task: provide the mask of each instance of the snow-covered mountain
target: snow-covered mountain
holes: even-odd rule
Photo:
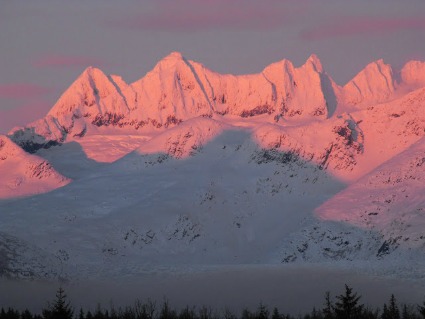
[[[46,192],[68,184],[71,181],[56,171],[48,161],[35,155],[29,154],[4,135],[0,135],[0,174],[1,178],[0,191],[0,198],[8,198],[18,196],[31,195]]]
[[[0,201],[0,252],[6,241],[16,243],[18,253],[9,254],[5,268],[10,276],[26,276],[19,266],[28,255],[22,247],[31,242],[40,257],[31,257],[36,269],[30,276],[47,276],[45,269],[59,276],[132,273],[150,265],[224,264],[353,261],[378,263],[389,259],[403,269],[424,260],[424,235],[422,231],[425,222],[422,175],[425,128],[425,62],[410,61],[398,72],[380,60],[371,63],[344,86],[338,86],[325,71],[318,58],[313,54],[300,68],[285,60],[269,65],[259,74],[235,76],[218,74],[174,51],[162,60],[140,80],[128,85],[121,77],[105,75],[100,69],[87,68],[65,92],[44,118],[11,131],[7,137],[1,137],[0,156],[9,158],[0,163],[6,200]],[[9,180],[19,180],[20,191],[11,190]],[[34,195],[41,192],[45,194],[14,199],[18,195]],[[415,270],[412,276],[425,276],[423,272]]]
[[[363,229],[374,230],[381,234],[384,241],[376,255],[380,256],[391,253],[398,248],[408,247],[410,249],[417,248],[422,251],[425,247],[425,221],[424,217],[425,203],[425,138],[421,139],[407,150],[399,154],[338,194],[315,211],[321,219],[343,222]]]

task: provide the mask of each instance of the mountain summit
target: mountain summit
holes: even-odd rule
[[[408,62],[397,78],[391,67],[380,60],[371,63],[343,87],[338,86],[324,70],[319,58],[312,53],[305,64],[297,68],[290,61],[286,60],[271,64],[258,74],[236,76],[215,73],[199,63],[186,59],[180,52],[172,52],[157,63],[155,67],[142,78],[129,85],[121,77],[105,75],[100,69],[88,67],[63,94],[44,119],[40,120],[28,125],[37,134],[47,141],[62,142],[67,139],[97,133],[99,128],[138,130],[164,129],[198,116],[217,117],[261,118],[265,122],[285,125],[314,120],[322,120],[340,113],[348,107],[360,108],[376,103],[391,100],[400,86],[420,87],[425,81],[421,72],[424,64],[420,62]]]
[[[378,269],[385,274],[397,272],[412,278],[423,278],[424,250],[424,219],[425,82],[423,62],[411,61],[399,72],[380,60],[370,63],[344,86],[337,85],[323,67],[318,57],[312,54],[302,66],[295,66],[286,59],[265,67],[259,74],[241,75],[219,74],[174,52],[161,60],[141,79],[128,84],[119,76],[107,75],[97,68],[88,67],[63,94],[45,117],[0,137],[0,173],[4,182],[0,191],[0,245],[13,251],[0,266],[0,272],[19,277],[56,276],[63,278],[133,274],[157,265],[189,265],[230,264],[310,262],[339,263],[345,268],[347,264]]]

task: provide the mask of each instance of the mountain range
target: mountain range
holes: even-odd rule
[[[129,85],[117,75],[106,75],[99,69],[89,67],[71,84],[44,118],[12,130],[5,136],[0,136],[0,257],[0,274],[9,277],[66,277],[117,275],[132,273],[158,265],[191,265],[293,263],[340,263],[347,267],[377,265],[382,273],[390,273],[396,268],[401,273],[414,278],[424,278],[425,272],[416,266],[425,260],[425,62],[410,61],[398,72],[381,60],[370,63],[344,86],[338,86],[326,72],[317,56],[313,55],[299,68],[286,59],[269,65],[260,74],[242,75],[219,74],[173,51],[141,79]]]

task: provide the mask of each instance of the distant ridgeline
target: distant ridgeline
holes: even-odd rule
[[[9,136],[28,151],[32,152],[41,147],[48,147],[73,138],[80,138],[87,134],[95,134],[99,132],[98,128],[128,129],[135,135],[143,129],[166,129],[196,117],[205,117],[219,119],[257,119],[261,122],[276,124],[280,126],[301,125],[308,121],[319,121],[334,117],[348,110],[362,110],[372,105],[391,100],[403,93],[425,86],[425,63],[416,61],[408,62],[400,72],[394,72],[391,67],[380,60],[371,63],[343,87],[336,84],[324,70],[318,58],[314,54],[301,67],[294,67],[290,61],[284,60],[269,65],[259,74],[237,76],[213,72],[201,64],[184,58],[180,53],[173,52],[162,60],[141,79],[131,84],[126,84],[120,76],[106,75],[100,70],[92,67],[87,68],[63,94],[44,118],[28,125],[24,128],[18,128],[11,131]]]

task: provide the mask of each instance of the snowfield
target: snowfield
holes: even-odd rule
[[[103,282],[152,281],[165,274],[173,284],[163,286],[178,299],[174,289],[179,283],[192,280],[219,289],[213,278],[224,285],[234,271],[239,289],[244,289],[244,276],[252,277],[251,286],[263,279],[264,296],[271,296],[274,275],[286,282],[295,272],[306,283],[311,283],[310,278],[324,275],[316,287],[320,294],[349,278],[364,288],[368,280],[377,280],[377,290],[386,291],[385,285],[393,280],[402,292],[412,279],[417,285],[411,296],[417,297],[425,279],[425,91],[424,62],[411,61],[398,73],[381,60],[371,63],[344,87],[338,86],[326,72],[314,54],[303,66],[295,67],[287,59],[273,64],[259,74],[240,76],[218,74],[173,52],[143,78],[128,85],[120,77],[106,75],[96,68],[87,68],[61,97],[46,117],[0,137],[0,276],[4,278],[79,282],[78,288],[70,286],[72,292],[84,290],[84,281]],[[162,286],[157,282],[154,290],[157,298]],[[338,280],[332,281],[332,274],[341,274]],[[191,295],[196,299],[196,288]]]

